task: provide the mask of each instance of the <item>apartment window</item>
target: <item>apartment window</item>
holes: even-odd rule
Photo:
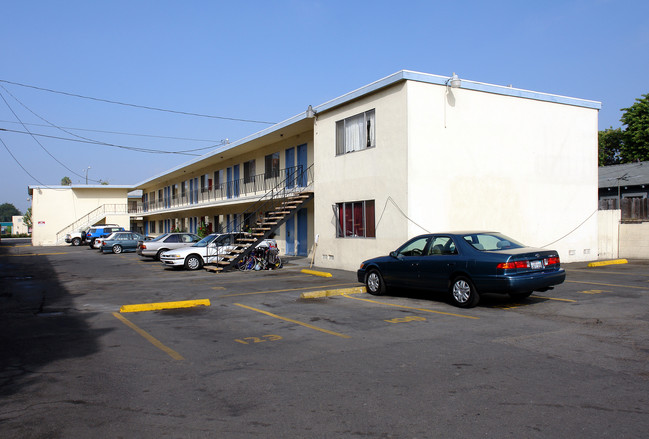
[[[245,183],[249,183],[254,182],[254,178],[256,170],[255,169],[255,160],[249,160],[251,161],[244,162],[243,166],[244,174],[244,181]]]
[[[369,148],[375,146],[375,110],[373,109],[368,111],[336,122],[336,155],[340,155]]]
[[[364,237],[375,237],[375,200],[368,200],[366,201],[339,203],[336,204],[337,218],[337,237],[341,238]]]
[[[221,172],[219,169],[218,171],[214,171],[213,176],[213,181],[214,189],[216,190],[220,189],[221,177]]]
[[[156,233],[156,222],[154,221],[150,221],[150,225],[149,230],[150,233]]]
[[[265,156],[265,178],[268,179],[279,177],[280,169],[280,156],[279,151]]]

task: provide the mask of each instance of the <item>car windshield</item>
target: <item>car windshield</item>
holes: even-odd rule
[[[506,236],[499,233],[472,233],[470,234],[463,235],[463,239],[477,250],[484,251],[492,251],[512,249],[525,247],[524,245]]]
[[[193,247],[205,247],[207,246],[219,236],[218,234],[212,234],[205,237],[193,245]]]
[[[159,241],[166,237],[167,236],[169,235],[167,234],[163,234],[151,240],[150,241],[150,242],[154,242]]]

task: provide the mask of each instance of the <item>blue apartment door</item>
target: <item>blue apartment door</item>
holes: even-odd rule
[[[308,242],[308,214],[307,209],[302,209],[298,210],[297,215],[297,256],[308,256],[307,240]]]
[[[286,171],[287,175],[286,176],[286,188],[289,189],[294,187],[295,183],[295,148],[289,148],[285,150]]]
[[[308,179],[306,174],[307,166],[307,144],[303,144],[298,146],[297,147],[297,185],[300,187],[306,187]]]
[[[233,169],[232,167],[228,167],[226,171],[226,186],[227,198],[232,198],[234,195],[234,188],[233,173]]]
[[[236,197],[235,198],[239,196],[239,180],[240,178],[239,165],[234,165],[233,168],[233,197]]]
[[[286,255],[295,255],[295,222],[294,217],[290,217],[285,224],[286,234]]]

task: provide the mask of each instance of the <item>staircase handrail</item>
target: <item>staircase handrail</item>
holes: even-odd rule
[[[61,241],[61,235],[74,231],[82,227],[90,226],[94,219],[110,213],[119,213],[122,211],[116,208],[110,211],[107,207],[114,206],[118,206],[123,209],[125,213],[128,213],[128,204],[116,203],[112,203],[110,204],[104,204],[94,209],[60,230],[57,234],[57,242]]]

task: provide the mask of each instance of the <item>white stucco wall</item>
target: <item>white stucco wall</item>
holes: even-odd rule
[[[408,81],[351,102],[318,116],[315,132],[316,193],[315,232],[321,236],[315,260],[319,266],[354,270],[363,259],[387,253],[409,238],[421,233],[479,229],[499,231],[530,246],[556,248],[564,262],[592,260],[598,256],[597,201],[597,110],[582,107],[463,89],[452,89],[422,82]],[[336,219],[332,207],[335,203],[376,199],[377,239],[335,238]],[[376,112],[376,147],[335,157],[335,121],[375,108]]]
[[[28,226],[24,223],[23,216],[12,216],[12,233],[15,234],[25,234],[29,233]]]
[[[343,268],[352,270],[357,268],[362,259],[384,253],[388,248],[395,247],[408,237],[408,224],[404,217],[393,214],[395,210],[393,202],[404,209],[408,209],[407,186],[407,129],[405,84],[398,85],[363,98],[318,116],[315,127],[315,185],[315,220],[314,232],[320,235],[315,257],[315,264],[322,267]],[[336,156],[335,125],[336,121],[367,111],[375,108],[376,132],[376,147]],[[375,199],[376,229],[376,238],[336,238],[336,218],[333,206],[337,203],[362,201]],[[381,216],[385,207],[386,215]]]
[[[38,187],[30,188],[32,197],[32,244],[36,246],[59,245],[66,242],[57,242],[57,233],[62,229],[88,213],[103,205],[127,204],[127,194],[130,189],[125,187],[97,186],[55,186],[51,187]],[[104,218],[97,218],[92,224],[114,223],[128,229],[130,225],[130,217],[127,213],[122,215],[112,214]]]
[[[430,231],[485,229],[499,231],[530,246],[555,248],[565,262],[597,259],[597,110],[587,108],[462,89],[454,89],[411,81],[408,85],[409,143],[408,185],[409,217]],[[411,227],[411,234],[418,232]]]
[[[644,223],[620,224],[619,239],[620,251],[619,258],[639,259],[649,259],[649,222],[642,222]]]
[[[620,249],[619,245],[621,210],[600,210],[598,213],[598,237],[599,259],[614,259],[618,258]]]

